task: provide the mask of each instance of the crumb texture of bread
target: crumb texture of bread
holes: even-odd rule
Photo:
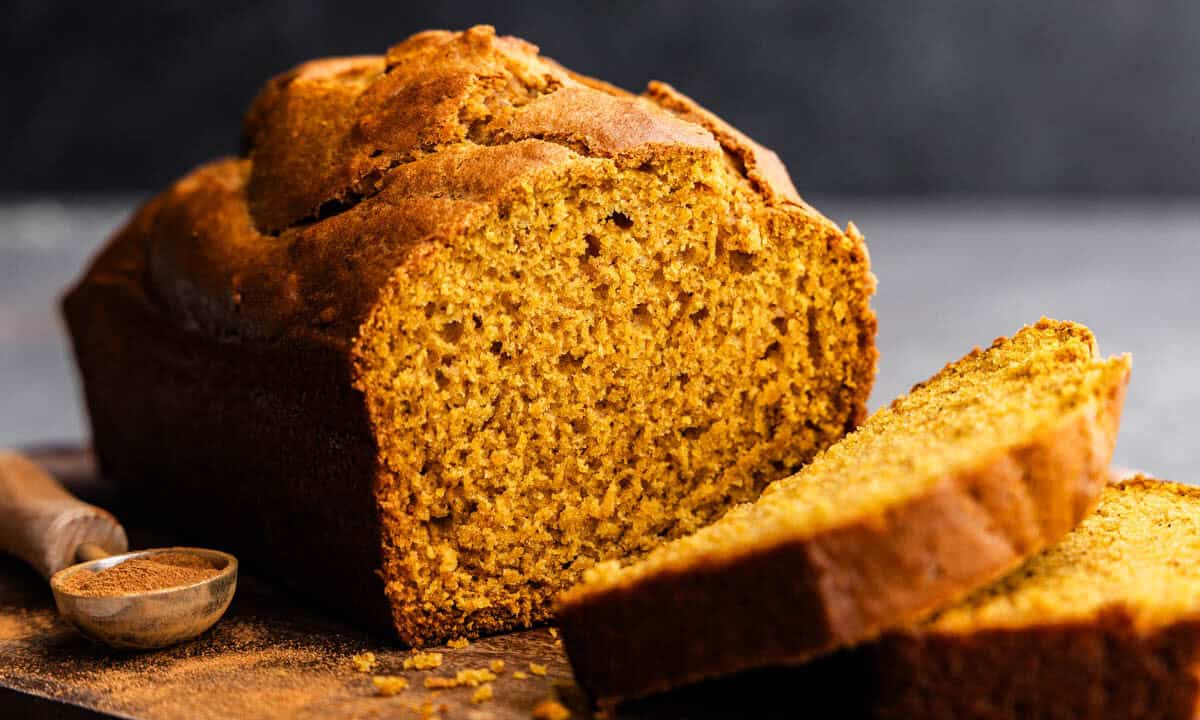
[[[1101,358],[1091,331],[1081,325],[1045,319],[954,363],[880,411],[793,476],[774,482],[757,501],[737,506],[712,525],[664,545],[632,564],[603,563],[560,599],[559,618],[569,656],[581,682],[599,699],[629,697],[740,669],[805,659],[912,621],[993,580],[1072,529],[1091,510],[1106,479],[1130,367],[1129,357]]]
[[[1200,681],[1195,670],[1200,662],[1200,489],[1140,476],[1105,488],[1097,511],[1057,544],[1034,557],[1006,577],[911,630],[891,633],[859,652],[864,682],[875,684],[872,715],[882,718],[993,719],[1004,720],[1079,717],[1149,718],[1167,720],[1193,718],[1200,699]]]
[[[239,529],[239,546],[272,561],[290,581],[331,603],[386,617],[404,642],[418,645],[527,626],[551,617],[553,599],[592,566],[614,558],[642,556],[664,542],[693,532],[805,464],[861,421],[876,368],[874,286],[864,239],[851,224],[844,232],[801,200],[777,157],[667,85],[655,82],[641,97],[570,72],[525,43],[482,26],[462,32],[421,32],[382,55],[312,61],[270,81],[245,117],[245,155],[204,165],[146,205],[103,252],[65,302],[101,461],[112,476],[149,497],[187,498]]]

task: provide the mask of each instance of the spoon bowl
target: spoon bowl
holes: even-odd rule
[[[150,649],[163,647],[190,639],[204,632],[220,619],[228,607],[236,590],[238,564],[235,557],[223,552],[201,548],[178,547],[146,550],[115,555],[70,566],[54,574],[49,580],[59,613],[83,634],[113,647],[129,649]],[[95,597],[72,593],[64,587],[65,582],[77,573],[95,573],[134,558],[149,557],[168,552],[186,553],[206,560],[218,570],[216,575],[190,584],[151,591],[142,591],[113,596]]]

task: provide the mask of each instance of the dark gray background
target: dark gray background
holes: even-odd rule
[[[328,1],[171,2],[159,0],[107,3],[10,0],[0,26],[0,54],[5,72],[0,128],[0,191],[32,191],[158,187],[197,163],[238,149],[238,118],[265,78],[313,56],[381,51],[413,32],[430,27],[461,28],[480,21],[524,37],[569,66],[639,91],[650,77],[669,81],[782,154],[802,191],[881,192],[1193,192],[1200,189],[1200,3],[1193,0],[862,0],[694,2],[686,0],[540,2]]]

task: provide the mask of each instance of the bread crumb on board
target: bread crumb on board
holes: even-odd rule
[[[550,634],[553,638],[558,638],[558,631],[557,629],[553,627],[549,627],[548,629]]]
[[[516,671],[513,673],[513,677],[518,680],[523,680],[528,678],[528,674],[522,671]]]
[[[502,673],[505,669],[505,663],[502,659],[492,660],[489,664],[489,669],[494,673]]]
[[[448,711],[448,705],[441,703],[435,705],[432,701],[426,701],[421,704],[412,704],[408,705],[408,709],[414,713],[420,715],[425,720],[437,720],[438,716],[437,713],[444,713]]]
[[[529,665],[529,670],[533,675],[542,676],[546,676],[548,671],[546,665],[530,662]]]
[[[467,669],[459,671],[455,677],[427,677],[424,681],[424,687],[431,689],[446,689],[464,686],[474,687],[494,681],[498,678],[493,672],[485,668],[478,669]]]
[[[399,676],[373,676],[372,681],[376,689],[377,695],[385,697],[394,696],[407,688],[409,684],[407,679]]]
[[[464,637],[460,637],[449,640],[447,644],[449,648],[458,649],[465,648],[470,644],[468,639]]]
[[[462,684],[468,685],[473,687],[482,683],[494,681],[498,678],[494,673],[484,667],[476,670],[468,669],[459,671],[455,678]]]
[[[427,653],[419,652],[404,660],[403,666],[405,670],[414,669],[423,670],[436,668],[442,666],[443,654],[435,652]]]
[[[562,704],[556,700],[552,699],[546,699],[539,702],[532,710],[532,717],[536,720],[568,720],[571,714],[569,710]]]
[[[424,687],[428,689],[446,689],[458,687],[459,683],[454,678],[436,677],[426,677],[423,682]]]
[[[351,662],[355,670],[362,673],[371,672],[375,667],[377,663],[377,658],[373,652],[365,652],[351,657]]]
[[[489,683],[485,683],[477,688],[472,695],[471,700],[471,704],[479,704],[492,699],[493,697],[493,685]]]

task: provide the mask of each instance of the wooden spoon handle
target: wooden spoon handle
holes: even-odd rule
[[[102,509],[78,500],[68,492],[49,474],[28,458],[16,452],[0,450],[0,550],[20,557],[31,565],[47,579],[56,572],[75,563],[77,550],[83,543],[92,543],[110,554],[125,553],[128,546],[125,530],[111,514]]]

